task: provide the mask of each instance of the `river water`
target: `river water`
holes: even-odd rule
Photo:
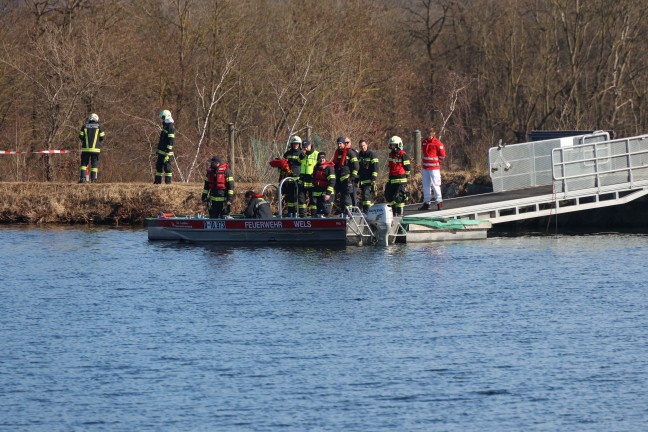
[[[634,431],[648,429],[648,235],[618,234],[496,237],[479,241],[341,249],[213,247],[148,241],[145,230],[1,227],[0,348],[0,430],[55,431],[99,430],[118,431],[174,430],[183,431],[239,430],[272,431],[479,431],[559,430]]]

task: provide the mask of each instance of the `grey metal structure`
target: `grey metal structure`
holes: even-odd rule
[[[606,132],[588,135],[507,146],[500,146],[489,149],[489,160],[494,189],[493,193],[444,200],[443,211],[417,211],[418,204],[405,207],[405,215],[421,215],[444,218],[459,218],[488,220],[493,224],[502,223],[624,204],[648,195],[648,135],[611,140]]]
[[[489,150],[489,168],[494,192],[500,192],[518,189],[548,185],[552,184],[552,150],[558,148],[571,148],[582,144],[607,141],[611,138],[607,132],[602,131],[586,135],[571,136],[567,137],[509,145],[501,144]]]

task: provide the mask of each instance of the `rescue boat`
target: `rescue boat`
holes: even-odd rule
[[[177,240],[191,242],[204,242],[234,244],[265,244],[346,246],[348,244],[357,244],[361,242],[362,235],[359,240],[350,226],[356,224],[353,220],[349,223],[349,218],[291,218],[249,219],[233,217],[226,219],[211,219],[198,216],[168,217],[163,216],[147,220],[149,240]]]
[[[202,215],[192,216],[177,216],[173,214],[163,213],[154,218],[145,219],[149,240],[220,243],[224,244],[329,246],[334,247],[376,245],[384,246],[396,243],[479,239],[487,238],[487,230],[491,227],[490,222],[455,219],[449,220],[440,220],[436,218],[421,218],[395,217],[390,206],[386,204],[374,204],[365,215],[359,208],[354,206],[345,215],[326,218],[297,218],[277,216],[269,219],[247,219],[238,214],[225,219],[210,219]],[[262,191],[271,186],[281,190],[283,182],[279,186],[267,185]],[[281,201],[279,200],[278,215],[282,215]]]

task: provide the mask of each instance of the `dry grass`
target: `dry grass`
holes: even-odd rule
[[[205,206],[201,201],[202,183],[176,183],[168,186],[139,183],[81,184],[52,183],[0,183],[0,194],[3,198],[0,219],[0,223],[58,223],[67,224],[88,223],[118,225],[141,225],[145,218],[155,216],[162,212],[171,212],[177,214],[197,214],[206,212]],[[242,207],[242,193],[236,196],[233,205],[235,211]]]
[[[76,224],[142,225],[145,218],[155,216],[163,212],[169,212],[177,215],[206,214],[206,209],[200,198],[202,190],[202,183],[175,183],[171,185],[154,185],[147,183],[113,183],[83,184],[32,182],[0,182],[0,195],[2,199],[2,206],[0,210],[0,223],[43,223]],[[458,172],[442,173],[444,183],[457,183],[460,195],[465,193],[465,185],[470,182],[485,183],[489,181],[488,176],[474,172]],[[244,192],[250,189],[260,191],[262,184],[237,183],[232,208],[232,213],[241,213],[244,207]],[[410,186],[411,202],[420,202],[422,197],[421,186],[421,176],[419,172],[413,176]],[[383,188],[380,184],[376,202],[384,201],[382,192]]]

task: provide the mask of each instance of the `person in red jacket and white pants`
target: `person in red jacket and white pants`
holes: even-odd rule
[[[436,136],[436,130],[430,127],[427,131],[427,138],[422,141],[422,178],[424,201],[419,210],[426,210],[430,209],[431,199],[431,188],[434,192],[434,197],[438,211],[442,209],[441,178],[440,167],[446,155],[444,145]]]

